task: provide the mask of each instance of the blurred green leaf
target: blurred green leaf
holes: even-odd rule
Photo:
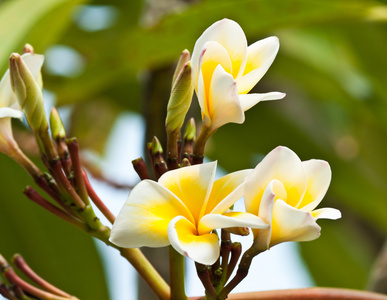
[[[61,33],[71,21],[70,15],[77,4],[88,2],[85,0],[43,0],[37,1],[21,0],[5,1],[0,7],[0,43],[2,46],[0,49],[0,57],[2,58],[0,64],[0,72],[3,73],[8,66],[7,58],[13,51],[20,52],[26,42],[30,43],[36,48],[37,52],[42,51],[49,45],[59,38]]]
[[[92,239],[86,234],[59,219],[34,203],[21,193],[27,184],[31,184],[32,180],[23,169],[2,153],[0,159],[1,170],[0,177],[0,188],[2,192],[0,200],[0,234],[1,238],[0,247],[0,253],[9,261],[13,254],[20,253],[31,267],[43,278],[67,292],[74,295],[80,299],[94,299],[104,300],[108,299],[107,289],[101,262]]]

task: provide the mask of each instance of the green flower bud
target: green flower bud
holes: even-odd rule
[[[168,104],[167,110],[166,127],[168,134],[177,134],[184,122],[185,117],[191,104],[193,93],[193,87],[191,79],[191,63],[187,61],[184,65],[176,79],[173,85],[170,98]]]
[[[154,136],[152,142],[152,154],[155,155],[161,154],[163,153],[163,149],[161,144],[159,140],[156,136]]]
[[[181,54],[175,70],[172,81],[172,88],[174,85],[176,80],[184,66],[189,60],[190,62],[190,53],[186,48]]]
[[[28,122],[31,128],[35,132],[40,132],[48,129],[48,124],[45,113],[44,107],[42,90],[39,84],[23,61],[19,54],[13,53],[10,57],[10,75],[12,88],[18,99],[19,104],[26,116]]]
[[[190,141],[194,142],[196,139],[196,126],[194,118],[191,118],[187,123],[185,129],[184,136],[184,140],[186,141]]]
[[[53,139],[56,140],[60,140],[65,138],[66,137],[66,133],[61,119],[59,114],[56,108],[52,108],[50,116],[50,125]]]

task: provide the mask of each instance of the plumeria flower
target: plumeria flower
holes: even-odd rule
[[[0,151],[10,155],[10,151],[16,147],[16,143],[13,138],[11,123],[11,118],[17,118],[21,119],[23,117],[23,113],[20,107],[15,94],[12,89],[9,68],[5,73],[0,82]],[[44,58],[43,55],[32,54],[30,53],[24,53],[21,57],[36,80],[40,87],[42,87],[41,73],[40,73]]]
[[[256,167],[246,181],[245,188],[245,199],[246,211],[258,216],[270,225],[269,230],[254,230],[254,246],[258,251],[263,251],[277,244],[288,241],[310,241],[319,237],[321,228],[316,222],[317,219],[337,219],[341,217],[340,211],[332,208],[315,209],[322,200],[329,186],[331,178],[331,170],[329,165],[326,161],[318,160],[310,160],[302,162],[293,151],[285,147],[277,147],[268,154]]]
[[[245,170],[232,173],[214,181],[216,162],[186,167],[167,172],[160,177],[159,181],[143,180],[133,189],[117,217],[112,229],[110,241],[118,246],[130,248],[146,246],[151,247],[160,247],[171,245],[179,253],[192,259],[197,262],[208,265],[214,264],[219,256],[219,241],[214,229],[236,227],[266,228],[269,226],[255,215],[227,210],[242,196],[244,179],[252,170]]]
[[[282,99],[286,94],[278,92],[247,94],[264,75],[272,63],[279,49],[279,42],[277,37],[268,37],[253,44],[248,47],[245,35],[241,27],[235,21],[224,19],[215,23],[205,30],[196,43],[192,55],[192,78],[202,112],[204,125],[214,130],[229,122],[238,123],[244,123],[244,112],[261,101],[268,100]]]

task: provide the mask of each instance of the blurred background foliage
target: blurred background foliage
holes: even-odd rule
[[[173,65],[184,48],[192,51],[195,41],[210,24],[225,17],[235,20],[242,26],[250,43],[273,34],[280,38],[281,46],[277,58],[267,74],[255,88],[255,92],[280,91],[287,93],[285,100],[260,104],[248,111],[244,125],[229,124],[218,130],[206,148],[208,157],[216,160],[228,172],[253,167],[266,154],[278,145],[289,146],[304,160],[318,158],[328,160],[333,170],[333,180],[323,205],[341,209],[343,217],[339,222],[320,221],[324,231],[321,238],[311,243],[301,243],[301,252],[317,285],[365,289],[375,260],[380,251],[387,233],[387,72],[387,1],[349,0],[185,0],[112,1],[62,0],[2,0],[0,4],[0,73],[6,71],[10,52],[20,52],[26,42],[34,46],[36,52],[46,54],[46,63],[43,72],[45,89],[54,95],[57,107],[70,107],[70,135],[78,137],[81,146],[103,155],[107,138],[120,112],[129,111],[145,115],[149,137],[155,133],[162,136],[163,126],[165,112]],[[100,260],[92,241],[75,229],[49,215],[23,197],[21,190],[31,181],[21,168],[4,156],[0,156],[1,175],[0,230],[0,253],[9,258],[14,252],[20,252],[40,274],[82,299],[108,299]],[[197,103],[193,101],[193,114],[199,122]],[[24,137],[21,125],[15,135]],[[83,282],[93,286],[85,290]]]

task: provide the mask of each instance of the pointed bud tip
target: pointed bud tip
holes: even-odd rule
[[[60,117],[59,113],[55,107],[53,108],[52,109],[50,115],[50,124],[51,128],[52,136],[54,140],[60,139],[64,139],[66,137],[66,133],[64,128],[63,123]]]
[[[34,54],[34,50],[33,46],[28,43],[26,43],[23,49],[23,54],[27,53]]]
[[[159,140],[156,136],[154,136],[152,142],[152,152],[155,156],[157,154],[161,154],[163,153],[163,149]]]

